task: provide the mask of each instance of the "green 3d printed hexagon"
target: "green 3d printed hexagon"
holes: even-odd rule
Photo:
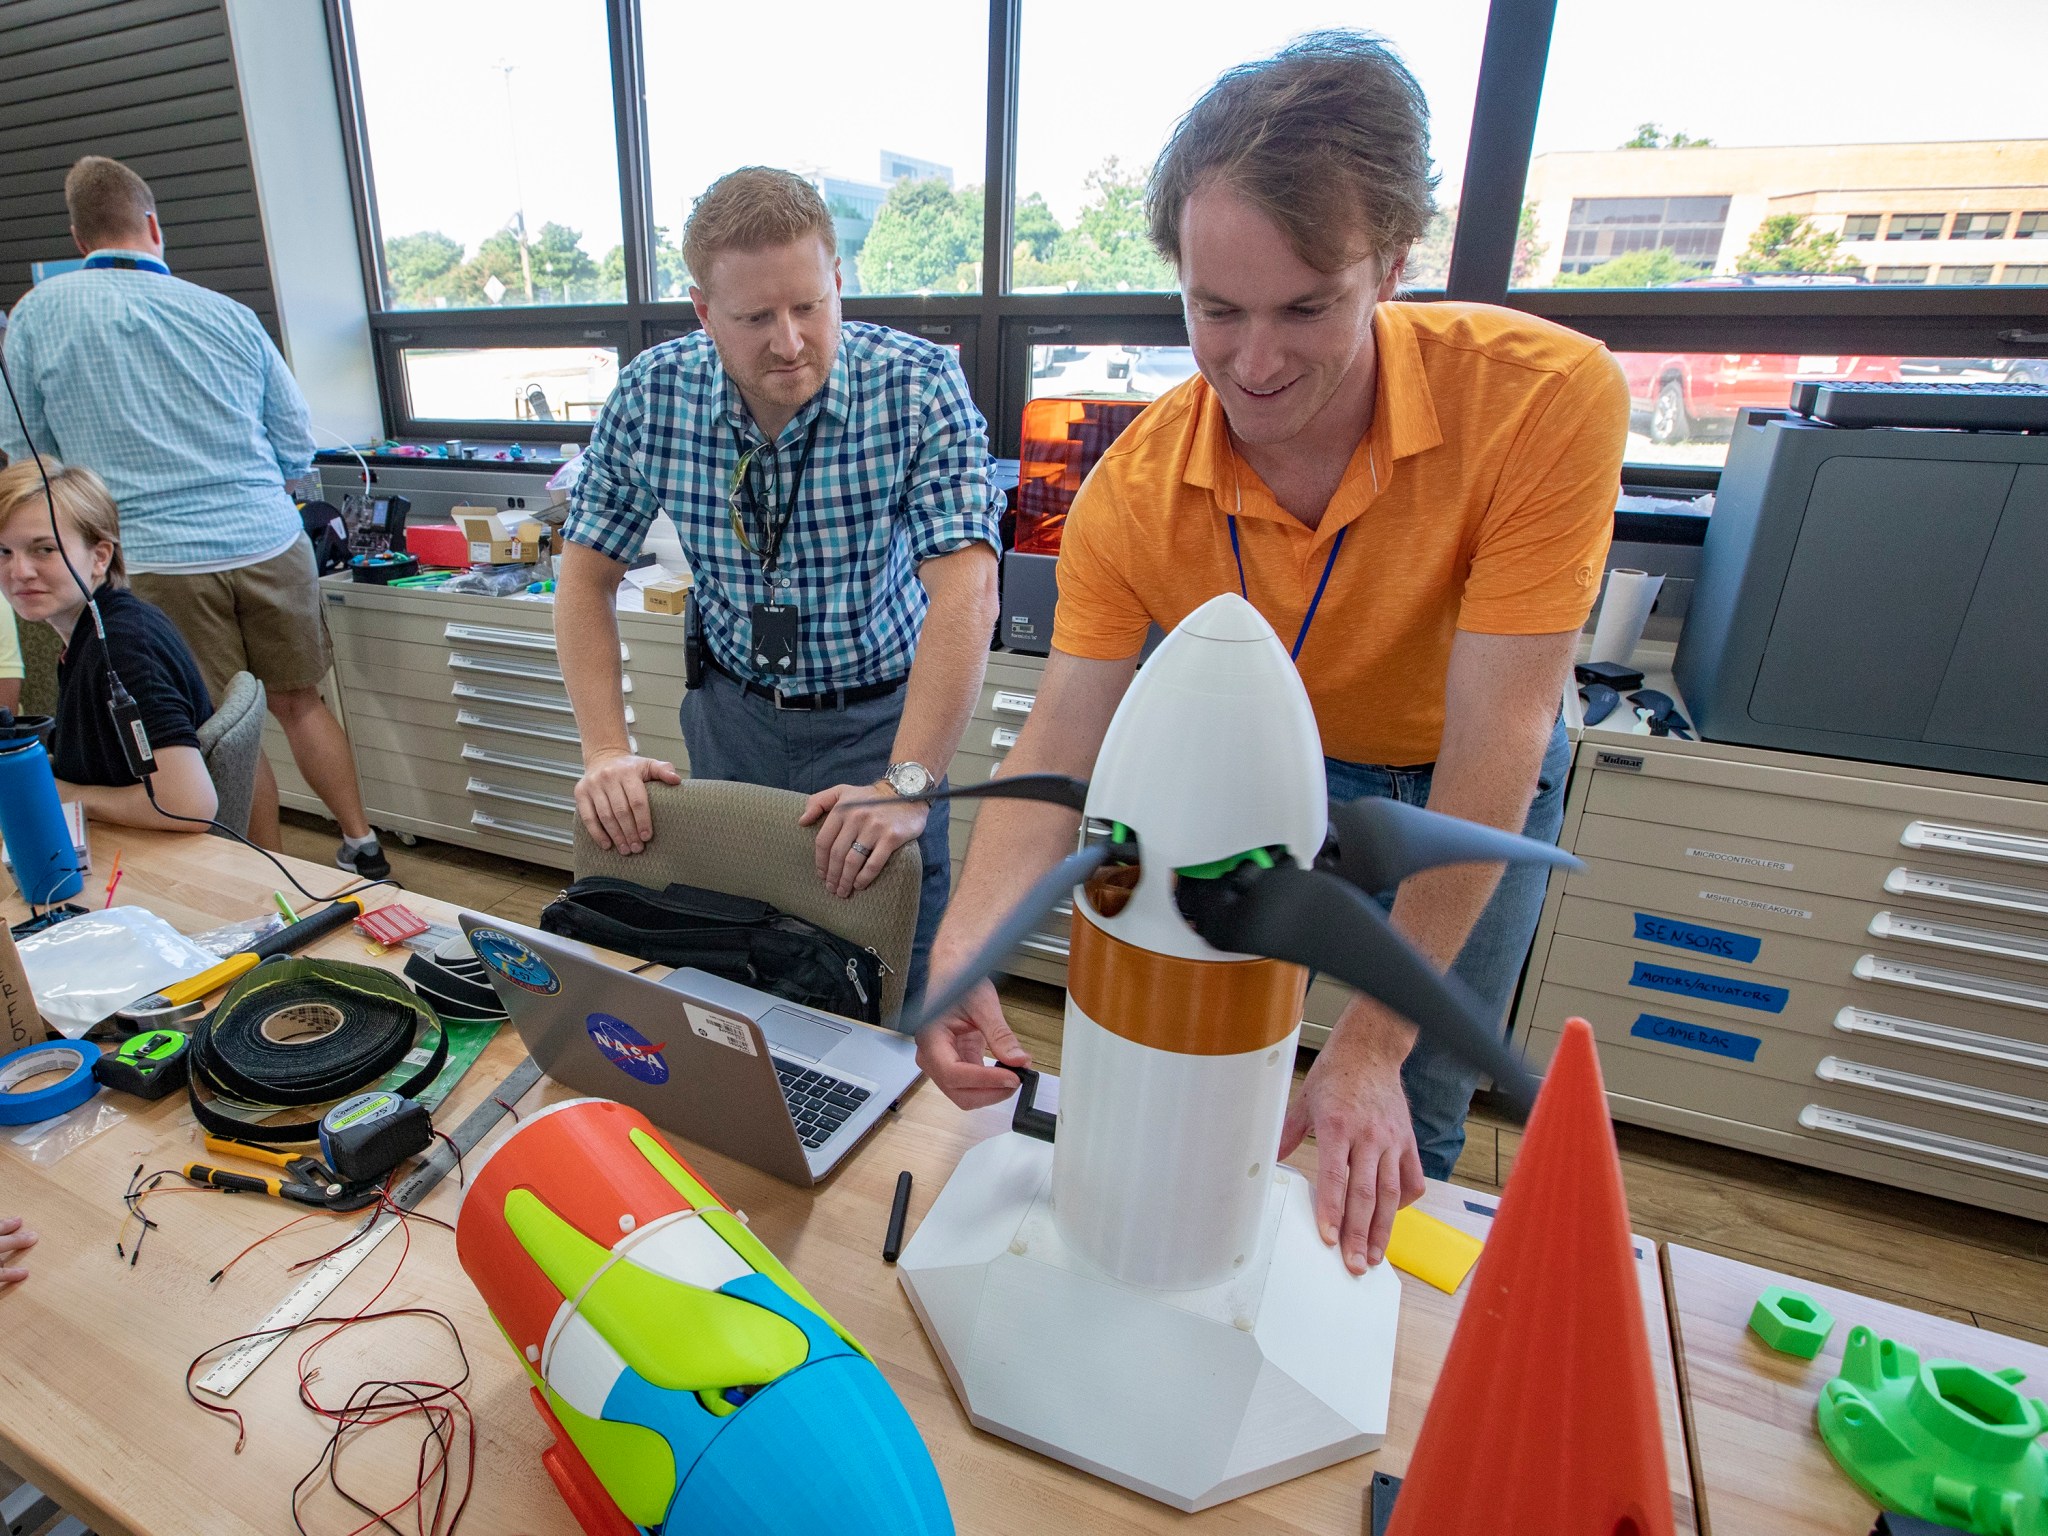
[[[1833,1317],[1808,1295],[1782,1287],[1771,1286],[1761,1294],[1751,1313],[1748,1326],[1772,1349],[1804,1359],[1815,1359],[1835,1324]]]
[[[1884,1508],[1985,1536],[2048,1536],[2048,1449],[2036,1442],[2048,1427],[2048,1404],[2015,1391],[2025,1373],[2010,1368],[1994,1372],[1953,1360],[1923,1361],[1915,1350],[1858,1326],[1847,1337],[1842,1370],[1819,1394],[1818,1421],[1823,1440],[1848,1477]]]

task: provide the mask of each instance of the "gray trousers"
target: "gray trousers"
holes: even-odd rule
[[[748,782],[810,794],[840,783],[863,784],[878,781],[888,767],[906,691],[836,710],[779,711],[771,700],[749,694],[725,674],[707,669],[703,687],[686,692],[679,713],[692,778]],[[932,942],[950,891],[949,805],[933,804],[921,839],[922,877],[918,918],[899,1028],[915,1021],[924,991]]]

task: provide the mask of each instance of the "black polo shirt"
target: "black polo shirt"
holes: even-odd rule
[[[166,614],[130,592],[102,585],[95,596],[121,681],[136,701],[154,753],[172,746],[198,747],[198,727],[214,710],[192,652]],[[139,782],[129,771],[109,709],[108,665],[90,611],[83,611],[59,662],[59,700],[52,742],[53,765],[57,778],[75,784],[123,787]]]

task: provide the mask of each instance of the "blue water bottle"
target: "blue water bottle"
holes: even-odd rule
[[[13,866],[15,880],[27,901],[41,906],[68,899],[81,891],[83,882],[52,768],[42,740],[54,724],[48,717],[16,717],[0,708],[0,835]]]

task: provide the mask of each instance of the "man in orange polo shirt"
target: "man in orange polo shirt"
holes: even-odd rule
[[[1420,87],[1384,42],[1358,33],[1318,33],[1223,77],[1176,128],[1147,194],[1153,240],[1178,269],[1199,376],[1154,402],[1103,458],[1076,499],[1063,533],[1053,647],[1036,704],[1004,770],[1088,775],[1151,623],[1168,629],[1221,590],[1245,594],[1292,649],[1318,718],[1333,800],[1380,794],[1549,840],[1558,832],[1570,755],[1558,714],[1578,635],[1600,587],[1630,406],[1621,369],[1598,343],[1549,323],[1486,305],[1395,303],[1404,258],[1432,212],[1426,110]],[[1381,1260],[1395,1210],[1456,1163],[1475,1075],[1381,1005],[1354,997],[1310,1071],[1283,1129],[1282,1156],[1312,1130],[1319,1142],[1318,1224],[1355,1272]],[[1395,926],[1504,1015],[1542,904],[1543,870],[1464,864],[1410,879],[1391,904]],[[935,979],[962,967],[1024,888],[1074,845],[1072,812],[1000,799],[986,803],[932,961]],[[919,1039],[929,1076],[963,1108],[1000,1100],[1015,1081],[982,1057],[1025,1063],[986,982]]]

